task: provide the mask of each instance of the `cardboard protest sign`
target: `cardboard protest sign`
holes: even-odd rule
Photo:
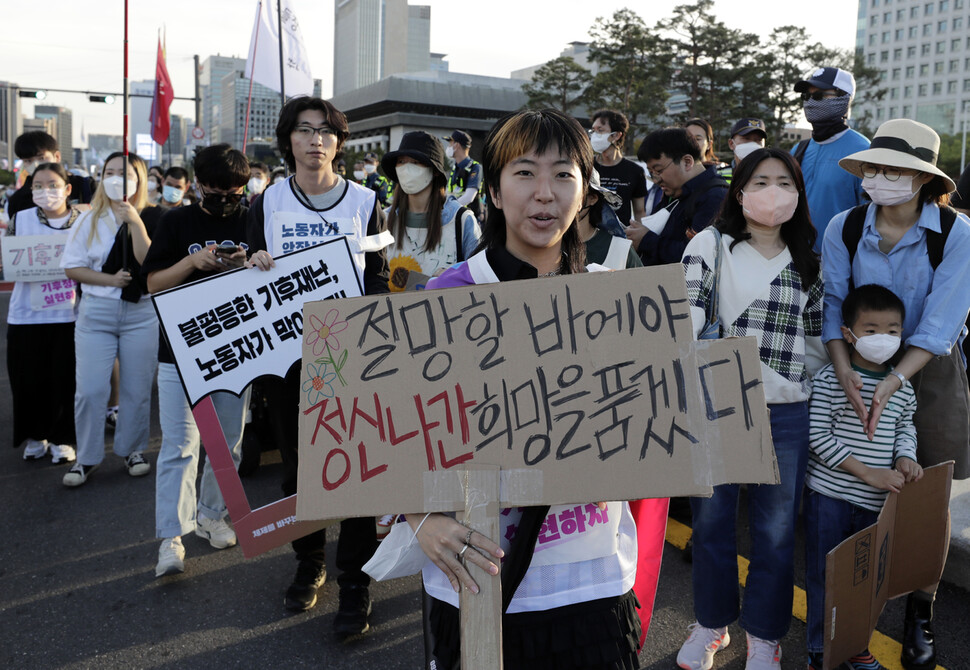
[[[305,300],[322,300],[363,294],[362,285],[345,237],[335,237],[321,244],[274,259],[277,267],[265,272],[255,269],[236,269],[152,295],[162,330],[173,352],[179,374],[244,554],[250,558],[325,526],[319,522],[299,523],[295,518],[296,496],[291,496],[255,510],[251,510],[209,394],[217,390],[240,394],[255,377],[269,374],[282,377],[300,356],[304,329],[302,305]],[[314,332],[320,327],[311,319]]]
[[[694,342],[682,267],[669,266],[343,300],[338,303],[307,303],[303,317],[328,326],[304,336],[303,387],[297,516],[300,520],[463,509],[466,492],[461,477],[466,466],[486,465],[499,467],[501,506],[551,504],[709,494],[714,485],[727,482],[774,483],[778,481],[755,341],[749,338]]]
[[[60,261],[68,236],[67,232],[61,234],[44,235],[4,236],[0,242],[2,250],[3,277],[5,281],[40,281],[45,282],[68,281],[64,272],[60,267]]]
[[[824,621],[824,670],[833,669],[866,648],[887,600],[936,583],[942,576],[948,539],[948,511],[953,471],[953,461],[925,469],[922,480],[905,484],[900,493],[890,493],[875,524],[846,539],[826,556],[825,612]]]

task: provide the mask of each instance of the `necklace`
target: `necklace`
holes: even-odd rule
[[[38,218],[42,224],[55,230],[66,230],[70,228],[78,217],[80,213],[80,211],[73,207],[69,207],[69,217],[67,222],[60,228],[54,228],[49,222],[49,220],[44,210],[38,207]]]
[[[540,277],[550,277],[557,276],[561,274],[559,270],[555,270],[550,272],[544,273],[537,275]]]
[[[331,230],[339,232],[339,227],[335,226],[328,221],[319,210],[314,207],[309,197],[298,183],[294,176],[290,179],[294,187],[294,193],[298,201],[303,206],[316,214],[326,226],[325,230]]]

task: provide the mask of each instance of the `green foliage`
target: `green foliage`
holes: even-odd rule
[[[534,74],[531,82],[522,87],[528,98],[527,106],[534,109],[548,107],[555,108],[565,113],[570,113],[573,108],[585,104],[586,92],[592,82],[592,76],[589,70],[581,66],[568,56],[560,56],[539,68]]]
[[[15,179],[14,173],[11,171],[0,169],[0,184],[5,186],[14,183]]]
[[[958,182],[960,175],[961,157],[963,137],[962,134],[944,134],[940,136],[941,144],[937,164],[938,167],[956,182]],[[970,149],[968,149],[967,157],[970,161]]]

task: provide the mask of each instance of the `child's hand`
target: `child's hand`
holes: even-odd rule
[[[905,482],[905,478],[902,473],[892,469],[886,468],[875,468],[869,467],[862,478],[868,484],[878,489],[895,492],[900,491]]]
[[[907,457],[901,457],[894,463],[894,469],[903,475],[906,482],[917,481],[923,476],[923,469],[917,462]]]

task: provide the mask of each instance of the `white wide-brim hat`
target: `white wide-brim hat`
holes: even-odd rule
[[[847,156],[838,162],[841,167],[855,176],[862,177],[861,167],[864,163],[916,170],[932,174],[945,182],[947,192],[956,191],[956,186],[952,179],[936,166],[940,144],[940,139],[937,133],[927,125],[908,119],[895,119],[884,122],[877,130],[868,149]]]

